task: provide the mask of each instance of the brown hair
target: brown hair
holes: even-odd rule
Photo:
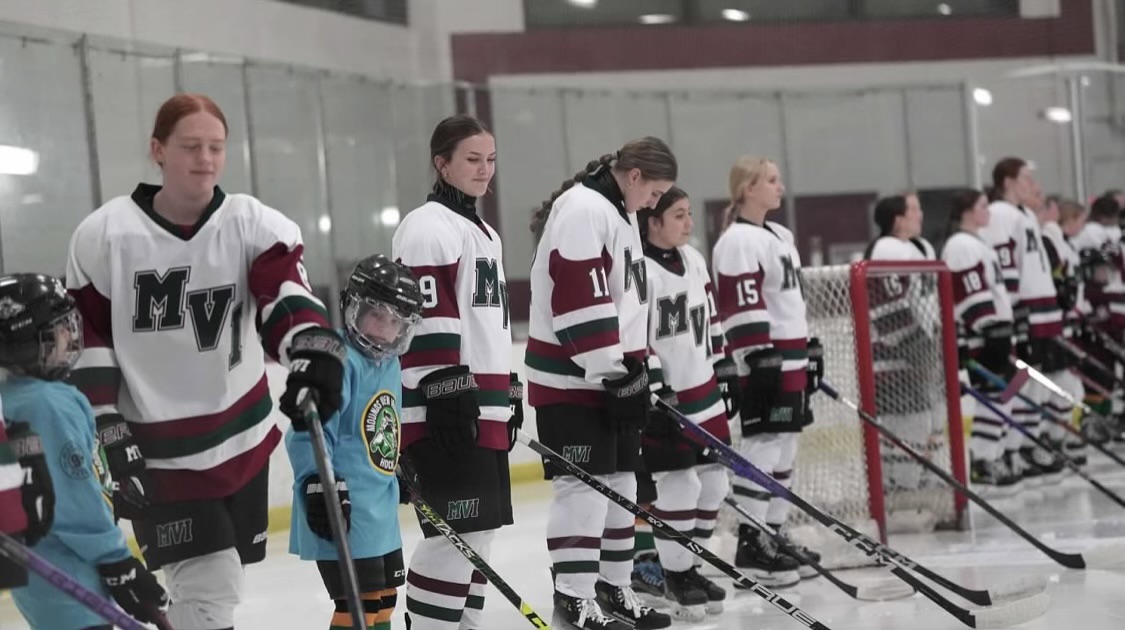
[[[1018,178],[1020,170],[1027,165],[1026,161],[1016,157],[1006,157],[997,162],[992,172],[993,195],[994,199],[1003,199],[1006,193],[1005,181],[1009,179],[1014,179]]]
[[[492,134],[480,120],[467,114],[458,114],[446,118],[439,122],[433,131],[430,141],[430,163],[439,182],[441,181],[441,175],[435,163],[435,158],[442,157],[446,162],[450,161],[456,149],[463,140],[481,134]]]
[[[225,132],[229,134],[229,128],[225,117],[222,111],[214,101],[206,95],[194,93],[180,93],[168,99],[162,104],[157,113],[151,137],[163,144],[167,142],[179,121],[190,115],[201,112],[209,113],[221,122]]]
[[[627,172],[638,168],[645,180],[674,181],[678,178],[678,166],[674,155],[665,142],[658,138],[649,136],[627,142],[616,154],[606,154],[595,160],[590,161],[585,168],[563,183],[550,197],[534,210],[530,228],[537,241],[541,238],[543,230],[555,201],[565,192],[588,176],[593,174],[603,167],[608,167],[617,172]]]
[[[661,196],[654,208],[641,210],[638,214],[638,224],[642,240],[647,240],[649,225],[649,219],[653,219],[662,220],[664,213],[679,201],[688,198],[687,193],[679,187],[673,186]]]
[[[728,181],[730,202],[724,212],[723,231],[734,222],[737,212],[737,208],[743,201],[742,196],[747,186],[752,186],[759,182],[766,171],[767,166],[773,162],[765,157],[745,155],[737,159],[730,169]]]
[[[1086,209],[1080,204],[1072,200],[1066,199],[1058,199],[1059,217],[1058,221],[1060,225],[1072,221],[1082,218],[1086,213]]]
[[[963,216],[974,209],[979,199],[983,196],[988,197],[981,191],[976,189],[968,188],[957,192],[950,197],[950,206],[949,219],[947,227],[947,238],[955,234],[960,231]]]

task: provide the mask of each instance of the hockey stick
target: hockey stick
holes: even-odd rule
[[[328,515],[335,545],[347,603],[350,610],[353,624],[356,630],[366,630],[365,611],[361,598],[358,578],[348,539],[340,500],[336,485],[336,479],[332,464],[328,457],[326,442],[314,392],[308,389],[302,389],[297,395],[297,405],[303,414],[311,436],[314,456],[328,508]]]
[[[743,518],[760,530],[771,536],[785,552],[799,559],[810,566],[834,585],[854,599],[874,602],[900,599],[912,596],[916,591],[897,580],[885,579],[873,583],[857,586],[846,583],[820,564],[801,554],[797,549],[790,546],[784,537],[763,521],[753,516],[733,498],[728,496],[723,501]]]
[[[551,628],[512,587],[496,573],[486,561],[466,542],[450,526],[422,497],[417,484],[413,481],[415,474],[412,465],[404,458],[400,458],[399,484],[404,487],[414,508],[421,516],[427,522],[452,544],[454,548],[474,566],[535,628]]]
[[[686,417],[680,412],[654,395],[652,399],[653,404],[671,415],[683,428],[684,432],[708,447],[714,457],[738,475],[753,481],[778,497],[785,499],[840,536],[881,565],[890,566],[891,572],[967,626],[977,628],[1003,628],[1026,622],[1042,615],[1049,604],[1049,598],[1042,592],[1029,593],[1038,586],[1025,584],[1001,591],[980,591],[965,588],[914,562],[902,554],[880,544],[814,506],[756,467],[721,441]],[[974,610],[962,608],[910,573],[911,569],[971,602],[985,605],[1002,601],[1020,600],[1006,605]]]
[[[68,595],[94,613],[122,630],[147,630],[145,626],[104,597],[92,591],[52,564],[47,560],[7,534],[0,533],[0,555],[5,556],[17,564],[25,567],[38,575],[57,589]],[[157,620],[154,624],[161,630],[173,630],[162,612],[154,610],[150,612]]]
[[[1029,429],[998,408],[981,393],[962,382],[961,387],[962,392],[971,396],[990,410],[998,417],[1021,433],[1037,446],[1060,457],[1066,466],[1079,476],[1088,482],[1109,498],[1125,508],[1125,499],[1118,495],[1089,475],[1064,452],[1038,437]]]
[[[1118,378],[1112,369],[1088,353],[1062,338],[1053,338],[1052,341],[1057,345],[1077,359],[1091,366],[1110,378],[1116,386],[1120,387],[1125,386],[1125,382]]]
[[[1072,395],[1061,388],[1039,371],[1020,359],[1012,357],[1011,360],[1020,372],[1026,373],[1031,378],[1035,380],[1052,393],[1069,402],[1076,407],[1080,408],[1083,412],[1095,417],[1104,421],[1110,422],[1111,419],[1089,407],[1086,403],[1073,397]]]
[[[1098,569],[1106,569],[1114,565],[1125,565],[1125,546],[1118,546],[1114,549],[1100,548],[1084,554],[1064,553],[1050,547],[1022,528],[987,501],[959,481],[951,474],[927,459],[899,437],[876,418],[859,408],[856,403],[840,395],[838,391],[822,379],[820,389],[833,399],[853,409],[862,420],[877,430],[883,438],[904,452],[924,467],[932,472],[961,494],[980,507],[991,516],[1056,562],[1065,567],[1075,569],[1093,568]],[[1117,554],[1116,560],[1107,562],[1106,557]]]
[[[1033,399],[1022,393],[1016,393],[1017,397],[1037,411],[1047,420],[1059,426],[1079,439],[1083,445],[1090,446],[1102,453],[1120,465],[1125,466],[1125,460],[1111,450],[1102,445],[1093,443],[1085,437],[1080,430],[1074,427],[1064,419],[1059,418]],[[1006,388],[1007,384],[1002,377],[992,372],[974,360],[969,360],[968,368],[997,387]],[[1060,396],[1073,405],[1076,400],[1068,394],[1064,398],[1061,394],[1067,393],[1051,381],[1050,384],[1057,389]],[[1034,378],[1030,373],[1020,369],[1025,373]],[[1099,418],[1098,414],[1090,414]],[[1051,389],[1052,393],[1055,393],[1055,389]]]
[[[536,440],[520,429],[516,436],[518,441],[536,452],[544,459],[544,463],[553,465],[565,471],[627,511],[649,523],[653,527],[653,532],[680,545],[771,604],[802,625],[815,630],[829,630],[828,627],[795,605],[755,580],[741,573],[734,567],[674,528],[615,491],[596,478]]]

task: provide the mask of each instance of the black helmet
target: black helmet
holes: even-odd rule
[[[68,295],[62,283],[56,278],[40,274],[22,273],[0,276],[0,365],[16,373],[53,380],[60,380],[66,377],[83,349],[81,320],[72,297]]]
[[[400,355],[408,349],[416,325],[421,319],[423,297],[419,284],[408,268],[378,253],[360,261],[353,270],[341,295],[341,311],[348,337],[361,352],[374,359]]]

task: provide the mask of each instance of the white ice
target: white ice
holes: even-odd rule
[[[995,521],[973,509],[972,531],[892,536],[891,545],[916,560],[969,587],[986,588],[1027,577],[1041,576],[1049,581],[1050,608],[1043,617],[1018,627],[1030,630],[1117,630],[1125,627],[1125,572],[1073,571],[1058,566]],[[1045,542],[1065,551],[1084,551],[1112,539],[1125,540],[1125,511],[1081,480],[1071,475],[1058,485],[1026,492],[1019,498],[1006,499],[997,505]],[[268,560],[246,570],[247,594],[237,616],[237,629],[326,629],[331,607],[326,599],[315,567],[286,554],[287,533],[271,536]],[[833,630],[930,630],[963,628],[961,623],[920,595],[896,602],[862,603],[854,601],[820,578],[783,591],[783,595]],[[551,593],[544,533],[550,487],[543,482],[516,487],[516,526],[505,528],[493,548],[492,566],[547,620],[551,612]],[[672,627],[702,630],[794,630],[802,627],[753,594],[730,590],[725,612],[693,626],[677,623]],[[487,630],[517,630],[531,627],[507,601],[490,588],[485,611]],[[1094,474],[1111,489],[1125,496],[1125,471],[1097,456],[1091,460]],[[26,630],[9,597],[0,599],[0,630]],[[415,518],[403,509],[402,518],[407,556],[420,535]],[[839,577],[853,583],[886,574],[877,569],[838,572]],[[394,628],[403,629],[404,604],[395,613]],[[949,594],[960,606],[971,606]]]

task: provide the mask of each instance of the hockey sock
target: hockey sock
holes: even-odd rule
[[[642,556],[656,551],[655,543],[651,525],[639,518],[635,520],[635,537],[634,544],[635,550],[634,557],[639,558]],[[651,511],[651,505],[640,506]]]
[[[599,573],[603,580],[615,586],[622,587],[630,587],[633,564],[635,530],[633,515],[617,504],[607,505],[604,529],[601,540]],[[609,485],[615,491],[631,500],[636,497],[637,485],[634,473],[619,473],[608,475]]]
[[[682,470],[655,474],[658,496],[651,513],[684,535],[691,536],[695,530],[696,510],[701,489],[701,483],[694,468]],[[656,544],[662,565],[666,570],[679,573],[691,569],[693,553],[662,535],[656,535]]]
[[[390,612],[386,613],[386,625],[378,625],[378,620],[381,616],[382,591],[361,594],[361,598],[364,608],[364,622],[368,630],[384,630],[390,627]],[[330,626],[330,630],[354,630],[352,620],[347,601],[343,599],[334,600],[335,609]]]
[[[695,526],[692,536],[701,546],[706,546],[713,534],[718,519],[719,507],[730,490],[729,477],[726,470],[719,464],[709,464],[696,467],[696,471],[701,483],[701,489],[697,504]],[[701,566],[703,562],[700,557],[694,555],[693,566]]]

